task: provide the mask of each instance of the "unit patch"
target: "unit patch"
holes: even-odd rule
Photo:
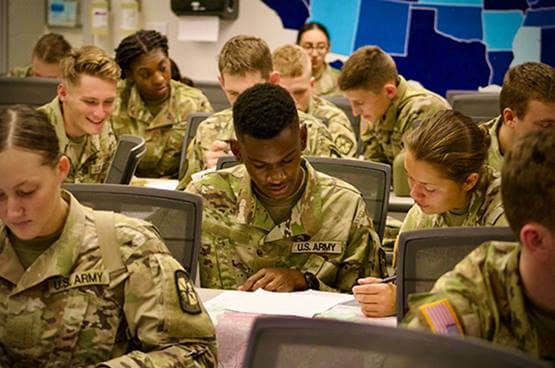
[[[201,312],[201,309],[198,296],[195,291],[192,283],[186,273],[182,270],[177,270],[175,273],[175,279],[177,294],[180,304],[182,310],[187,313],[192,314],[197,314]]]

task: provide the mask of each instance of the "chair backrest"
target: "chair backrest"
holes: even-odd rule
[[[109,167],[104,183],[111,184],[129,184],[141,159],[145,155],[146,149],[145,140],[141,137],[130,135],[121,135],[119,138],[116,150]]]
[[[343,111],[344,111],[352,125],[355,135],[357,139],[358,146],[360,151],[361,147],[360,132],[360,117],[354,117],[351,106],[349,100],[345,97],[341,95],[336,95],[334,96],[322,96],[326,99],[334,104],[338,107]]]
[[[306,158],[314,167],[317,170],[345,181],[357,188],[362,194],[367,206],[369,214],[373,221],[375,229],[381,240],[384,234],[389,198],[389,191],[391,180],[391,170],[389,165],[380,163],[360,160],[307,156]],[[237,159],[233,156],[225,156],[219,158],[216,168],[219,169],[230,167],[237,164]]]
[[[187,120],[188,121],[184,137],[181,154],[179,170],[179,177],[185,174],[184,172],[185,168],[185,164],[187,160],[187,149],[190,143],[194,137],[200,123],[210,116],[212,115],[212,113],[206,112],[193,112],[188,115]]]
[[[517,241],[513,231],[508,227],[447,227],[403,232],[399,235],[397,252],[397,318],[400,322],[408,310],[407,298],[409,294],[429,291],[440,276],[453,269],[458,262],[481,244],[487,241]]]
[[[54,79],[28,77],[30,78],[0,77],[0,106],[3,106],[17,104],[25,104],[34,107],[38,107],[51,101],[57,94],[57,86],[61,81]]]
[[[98,210],[108,210],[149,221],[157,227],[166,245],[174,257],[188,272],[192,280],[196,278],[198,254],[200,247],[201,226],[202,218],[202,198],[195,194],[177,191],[112,184],[65,184],[64,187],[69,191],[83,204]]]
[[[216,112],[223,110],[231,106],[230,105],[228,100],[220,85],[217,81],[194,81],[195,87],[199,89],[206,95],[214,110]]]
[[[483,340],[436,335],[423,331],[374,325],[327,319],[294,318],[271,316],[264,316],[255,320],[249,338],[243,367],[256,368],[317,367],[381,368],[460,367],[486,366],[490,368],[527,367],[547,367],[542,362],[515,350],[510,350]]]
[[[499,93],[495,92],[487,92],[468,91],[461,93],[450,92],[449,96],[450,100],[449,102],[454,110],[458,111],[472,118],[473,121],[477,122],[481,122],[489,120],[499,115],[500,112],[499,107]]]

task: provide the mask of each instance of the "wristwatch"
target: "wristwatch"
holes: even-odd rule
[[[320,286],[320,283],[318,279],[313,273],[309,272],[305,272],[303,273],[305,281],[307,285],[308,289],[319,290]]]

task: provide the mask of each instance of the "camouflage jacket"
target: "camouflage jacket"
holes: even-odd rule
[[[523,288],[519,270],[520,245],[516,243],[502,242],[490,242],[482,245],[472,252],[451,271],[442,276],[435,284],[431,292],[409,295],[410,311],[403,322],[412,328],[431,328],[422,315],[420,308],[429,303],[446,299],[452,307],[465,335],[482,338],[495,343],[529,352],[538,357],[555,360],[555,318],[542,313],[529,302]]]
[[[199,300],[191,283],[179,263],[175,261],[153,227],[149,223],[115,214],[114,234],[120,246],[120,254],[124,267],[117,272],[109,272],[98,243],[98,232],[92,210],[79,204],[69,193],[64,192],[63,197],[69,201],[70,209],[61,236],[25,270],[21,265],[11,244],[4,225],[0,223],[0,345],[4,352],[3,359],[9,367],[91,367],[101,363],[109,367],[214,367],[216,358],[214,329],[210,319]],[[197,307],[188,311],[187,307]]]
[[[323,98],[314,95],[311,100],[307,113],[325,122],[330,132],[334,142],[342,155],[346,156],[355,157],[358,149],[357,139],[351,123],[346,114],[338,107]]]
[[[183,190],[191,180],[192,174],[200,171],[206,169],[205,156],[209,150],[212,143],[216,140],[227,140],[236,138],[233,125],[233,120],[232,109],[228,108],[212,115],[199,125],[196,133],[187,150],[187,169],[177,188],[179,190]],[[308,133],[307,142],[307,147],[302,153],[306,155],[329,157],[341,157],[339,150],[334,144],[330,133],[326,126],[319,120],[309,115],[299,111],[300,124],[306,124]]]
[[[341,92],[338,86],[338,79],[341,72],[333,67],[326,63],[324,71],[315,79],[314,90],[314,94],[318,96],[325,96],[340,95]]]
[[[248,277],[264,267],[294,268],[315,274],[319,278],[321,290],[349,292],[358,278],[369,275],[380,276],[384,273],[379,259],[380,243],[367,212],[366,205],[359,191],[350,185],[340,180],[315,171],[304,159],[302,163],[307,172],[306,188],[300,200],[294,205],[290,218],[277,225],[252,191],[250,177],[243,165],[210,173],[189,185],[186,190],[203,196],[202,244],[199,258],[201,286],[212,288],[234,289],[244,283]]]
[[[423,88],[414,83],[409,83],[401,76],[399,76],[399,83],[397,87],[397,95],[388,109],[382,118],[375,122],[364,121],[361,129],[362,152],[365,159],[368,160],[392,164],[394,159],[403,148],[402,138],[412,127],[414,120],[421,120],[438,111],[450,108],[448,104],[442,97]]]
[[[171,80],[171,95],[155,116],[152,115],[133,83],[125,80],[118,83],[118,97],[111,119],[112,127],[116,135],[129,134],[143,137],[146,142],[146,152],[139,164],[136,174],[143,177],[159,177],[164,176],[177,177],[188,115],[193,112],[211,112],[212,108],[206,96],[199,90]]]
[[[500,149],[500,145],[498,136],[499,130],[503,122],[503,118],[501,115],[487,122],[483,123],[488,129],[491,140],[491,143],[487,155],[487,164],[492,167],[496,170],[500,172],[502,168],[504,159]]]
[[[71,170],[65,182],[86,183],[102,183],[106,176],[113,156],[115,152],[117,143],[111,128],[109,122],[105,122],[102,132],[98,135],[85,135],[79,141],[71,140],[66,134],[64,124],[64,120],[59,99],[56,97],[49,103],[38,108],[38,110],[43,112],[48,116],[48,120],[54,125],[59,142],[60,152],[64,153],[71,160]]]
[[[21,78],[32,77],[33,75],[32,65],[27,65],[27,66],[23,66],[17,67],[10,69],[6,76],[11,77],[16,77]]]

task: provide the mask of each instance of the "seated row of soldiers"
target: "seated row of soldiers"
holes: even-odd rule
[[[333,116],[345,116],[340,110],[310,94],[309,62],[301,50],[292,45],[279,48],[272,56],[264,40],[249,36],[236,36],[225,44],[219,56],[219,81],[233,108],[216,113],[201,124],[187,152],[188,165],[178,187],[201,195],[204,199],[202,246],[199,258],[202,286],[209,287],[289,291],[309,288],[353,292],[368,317],[394,314],[395,285],[379,283],[385,273],[379,241],[358,190],[340,180],[317,173],[300,154],[345,157],[353,149],[351,124]],[[339,87],[351,102],[354,114],[363,117],[363,158],[391,163],[404,147],[406,151],[404,161],[415,204],[408,215],[400,231],[443,226],[507,225],[501,201],[501,185],[498,171],[504,158],[520,137],[539,128],[551,127],[555,121],[554,68],[540,63],[528,63],[514,67],[507,73],[500,97],[500,116],[486,125],[478,126],[465,116],[452,111],[441,97],[407,81],[397,73],[393,60],[376,46],[358,49],[345,64],[338,81]],[[167,38],[154,31],[140,31],[123,40],[116,50],[116,60],[124,80],[118,82],[119,68],[102,50],[89,46],[80,49],[62,61],[63,77],[55,101],[40,109],[48,112],[51,121],[63,136],[63,151],[71,160],[74,181],[100,181],[109,161],[115,140],[111,132],[143,136],[147,143],[147,153],[138,170],[138,176],[176,176],[187,115],[193,111],[211,111],[209,103],[200,91],[170,80]],[[215,166],[215,159],[231,151],[245,165],[207,175],[192,182],[193,173]],[[310,116],[318,107],[332,116]],[[544,357],[552,354],[542,346],[536,352]],[[463,323],[460,331],[475,331]],[[328,127],[318,117],[328,120]]]

